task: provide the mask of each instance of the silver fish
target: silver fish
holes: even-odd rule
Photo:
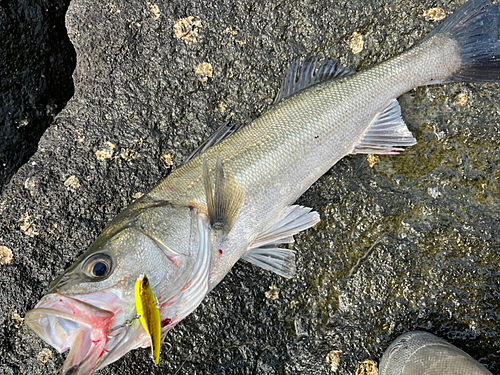
[[[314,182],[344,156],[357,153],[394,154],[416,142],[403,121],[397,97],[417,86],[448,82],[484,82],[500,80],[500,45],[498,39],[500,24],[500,8],[486,0],[470,0],[439,26],[418,45],[401,54],[370,69],[355,74],[332,59],[318,65],[310,58],[300,67],[294,62],[287,71],[276,103],[259,118],[232,134],[231,126],[224,126],[184,164],[143,197],[118,215],[76,263],[51,284],[49,292],[26,317],[27,325],[60,352],[71,349],[62,369],[63,374],[89,374],[115,361],[132,349],[149,346],[150,339],[135,316],[134,287],[136,278],[146,272],[161,309],[162,337],[200,304],[208,292],[220,282],[238,260],[243,259],[289,278],[295,273],[294,253],[277,245],[293,242],[293,235],[318,223],[320,215],[310,209],[293,204]]]

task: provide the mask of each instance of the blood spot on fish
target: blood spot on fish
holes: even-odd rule
[[[107,350],[103,350],[100,354],[98,358],[100,359],[100,358],[104,356],[104,353],[105,355],[108,351]]]
[[[219,258],[223,253],[223,252],[220,248],[218,251],[219,255]]]
[[[196,207],[194,205],[190,205],[188,206],[190,210],[192,210]]]
[[[170,324],[172,320],[169,318],[167,318],[161,321],[161,326],[162,328],[166,326],[170,325]]]

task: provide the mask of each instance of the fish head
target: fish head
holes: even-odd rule
[[[176,322],[176,313],[183,308],[180,297],[196,276],[196,251],[206,242],[200,239],[201,230],[206,232],[209,222],[191,206],[179,206],[166,204],[155,207],[131,208],[118,216],[79,259],[50,285],[49,292],[26,316],[27,323],[41,338],[60,352],[71,350],[62,368],[62,374],[89,374],[115,361],[129,351],[139,347],[149,347],[152,341],[138,320],[135,302],[135,283],[138,276],[146,273],[161,307],[161,316],[166,322],[161,332],[165,334]]]

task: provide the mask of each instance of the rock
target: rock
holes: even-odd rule
[[[35,151],[40,137],[73,94],[73,83],[71,78],[75,65],[75,52],[68,38],[64,24],[64,16],[70,0],[31,2],[20,0],[11,0],[3,3],[0,7],[0,89],[1,104],[0,109],[0,187],[0,192],[20,166],[24,164]]]
[[[398,156],[380,156],[380,164],[391,168],[371,168],[363,155],[348,157],[333,168],[298,201],[321,212],[322,223],[297,237],[292,247],[298,252],[297,277],[289,281],[247,264],[238,264],[197,310],[168,334],[157,372],[182,374],[245,373],[271,374],[326,373],[331,366],[324,360],[333,347],[343,353],[336,374],[354,374],[359,361],[379,359],[391,341],[407,330],[427,330],[445,338],[485,364],[494,373],[500,373],[498,322],[500,318],[499,289],[500,136],[498,108],[500,85],[452,84],[420,88],[400,98],[403,116],[419,143]],[[247,124],[272,103],[286,67],[296,57],[311,54],[337,58],[360,70],[394,55],[417,42],[436,25],[423,17],[424,11],[435,4],[402,0],[390,3],[381,0],[334,3],[289,2],[203,1],[142,2],[133,0],[73,0],[66,19],[69,36],[76,49],[75,94],[42,137],[37,151],[12,179],[0,199],[0,244],[12,250],[12,262],[1,266],[1,305],[10,307],[0,313],[2,360],[0,372],[37,374],[56,373],[64,358],[56,354],[43,368],[36,359],[44,344],[24,325],[17,329],[10,315],[16,309],[22,317],[47,290],[50,281],[74,262],[111,219],[135,198],[137,192],[147,192],[192,152],[193,148],[229,118]],[[105,374],[132,374],[153,372],[148,350],[136,350],[101,372]],[[178,20],[191,17],[201,22],[195,44],[175,36],[174,25]],[[348,47],[351,35],[356,31],[364,36],[364,49],[354,56]],[[213,77],[201,83],[195,68],[208,60],[213,68]],[[36,226],[37,235],[29,236],[21,228],[20,218],[25,212]],[[270,303],[265,295],[271,284],[280,290],[279,298]],[[95,152],[107,149],[108,142],[116,146],[107,158],[98,159]],[[468,103],[462,106],[452,104],[459,93],[467,91]],[[75,192],[64,184],[71,175],[81,184]],[[460,5],[455,1],[443,7],[448,15]],[[166,166],[162,156],[169,153],[173,165]],[[223,102],[227,109],[223,114],[218,105]]]

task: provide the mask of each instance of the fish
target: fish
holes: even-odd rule
[[[403,121],[397,97],[418,86],[456,82],[496,82],[500,80],[500,7],[487,0],[469,0],[416,45],[395,57],[360,72],[344,67],[336,60],[326,60],[319,64],[315,58],[306,58],[302,64],[295,60],[287,70],[275,103],[254,121],[238,129],[226,123],[194,152],[188,160],[145,195],[135,201],[110,222],[102,233],[72,266],[51,283],[48,292],[26,316],[27,325],[58,352],[70,351],[60,372],[65,375],[85,375],[100,370],[132,350],[151,346],[151,337],[137,318],[134,289],[137,276],[146,273],[158,301],[160,313],[161,339],[165,340],[168,332],[198,307],[205,297],[225,276],[237,261],[244,260],[285,277],[292,277],[296,271],[295,252],[279,246],[292,242],[294,235],[315,225],[320,219],[318,212],[294,203],[314,182],[345,156],[355,154],[396,154],[417,142]]]
[[[137,315],[144,329],[150,337],[151,341],[151,356],[155,364],[159,364],[159,359],[161,347],[161,319],[158,301],[152,290],[152,289],[146,274],[142,274],[137,278],[135,286],[135,298]]]

